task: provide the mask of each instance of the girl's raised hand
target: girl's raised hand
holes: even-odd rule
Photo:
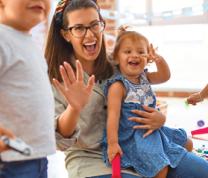
[[[149,49],[148,58],[149,63],[150,62],[154,62],[159,59],[163,57],[159,55],[156,53],[156,52],[158,48],[156,47],[155,49],[152,44],[150,44],[149,48],[148,51]]]
[[[60,73],[63,81],[61,84],[58,80],[54,79],[53,78],[53,83],[54,85],[57,89],[65,98],[72,109],[79,111],[81,111],[88,102],[93,88],[95,82],[95,78],[93,74],[89,79],[87,84],[84,83],[83,76],[83,69],[81,64],[77,59],[76,64],[76,76],[71,66],[66,62],[64,62],[64,64],[60,66]]]
[[[151,134],[154,130],[158,129],[164,125],[166,119],[165,115],[164,115],[156,109],[147,106],[143,106],[143,107],[145,111],[136,110],[132,110],[132,112],[140,116],[141,117],[130,117],[129,120],[139,123],[140,124],[133,127],[135,129],[147,129],[147,131],[143,136],[144,138]]]

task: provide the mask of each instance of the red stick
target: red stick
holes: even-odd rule
[[[204,128],[191,131],[192,136],[193,135],[204,134],[208,133],[208,127]]]
[[[121,174],[120,161],[120,156],[118,153],[112,161],[112,178],[121,178]]]

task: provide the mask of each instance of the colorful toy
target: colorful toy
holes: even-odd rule
[[[184,103],[186,108],[190,107],[189,106],[188,102],[187,101],[186,99]]]
[[[201,157],[206,160],[208,160],[208,148],[205,147],[205,145],[202,145],[202,146],[194,151],[194,152],[197,156]]]
[[[192,137],[193,135],[204,134],[208,133],[208,127],[206,127],[204,128],[191,131]]]
[[[208,127],[204,127],[206,128],[203,128],[191,131],[192,137],[195,138],[201,139],[204,140],[208,140]]]
[[[205,124],[205,122],[203,120],[199,120],[198,122],[197,120],[197,124],[199,127],[203,127]]]
[[[122,178],[121,175],[120,160],[120,156],[118,153],[112,161],[112,178]]]

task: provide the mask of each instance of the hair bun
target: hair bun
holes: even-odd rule
[[[123,25],[119,27],[118,30],[117,34],[120,36],[121,34],[129,30],[126,30],[130,28],[129,27],[128,25]]]

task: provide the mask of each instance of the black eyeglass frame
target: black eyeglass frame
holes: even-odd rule
[[[70,32],[73,36],[77,38],[81,38],[85,36],[87,32],[87,30],[89,30],[93,33],[95,34],[100,33],[104,31],[105,27],[106,26],[105,21],[99,20],[100,21],[95,21],[98,23],[100,23],[103,28],[103,29],[98,32],[97,33],[92,30],[91,29],[91,28],[94,24],[95,22],[92,23],[93,24],[87,25],[79,25],[81,26],[85,28],[85,34],[84,32],[82,36],[77,36],[72,33],[72,29],[80,26],[78,25],[75,25],[70,27],[64,28],[62,28],[66,31],[70,31]]]

